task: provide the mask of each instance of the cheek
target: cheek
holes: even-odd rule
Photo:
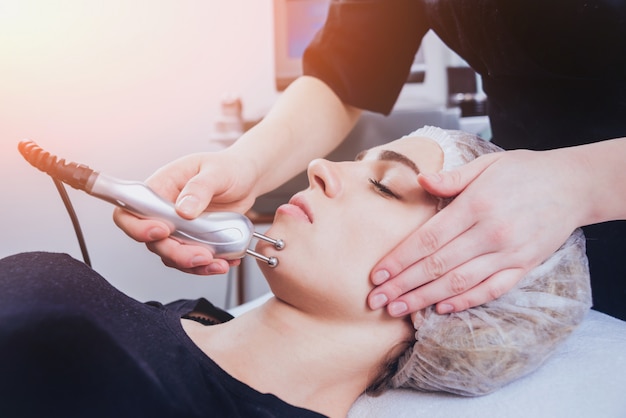
[[[369,216],[355,217],[350,223],[351,235],[354,239],[354,244],[361,247],[362,251],[367,253],[370,257],[376,257],[376,262],[394,248],[414,230],[426,220],[430,215],[425,214],[423,210],[416,210],[411,207],[401,208],[395,207],[391,208],[383,206],[378,210],[371,211],[377,215],[373,216]]]
[[[364,231],[356,222],[321,222],[317,225],[298,228],[290,224],[289,229],[276,225],[267,231],[267,235],[277,238],[282,231],[286,245],[282,251],[277,251],[268,243],[260,242],[255,249],[262,254],[276,256],[280,264],[275,268],[270,268],[264,263],[259,263],[271,289],[279,298],[306,310],[317,311],[324,315],[341,317],[361,315],[368,310],[366,300],[372,286],[369,280],[369,273],[375,262],[372,250],[377,239],[367,234],[366,239],[359,237],[352,239],[348,237]]]
[[[266,232],[269,237],[285,239],[286,247],[281,251],[276,251],[270,243],[259,242],[255,249],[263,255],[278,257],[279,266],[271,269],[261,262],[261,267],[273,292],[281,298],[295,305],[306,306],[311,309],[322,309],[328,314],[347,315],[362,315],[369,312],[366,303],[367,296],[373,287],[369,279],[369,275],[374,265],[430,216],[429,212],[411,207],[404,208],[392,207],[386,202],[372,202],[366,207],[361,206],[356,210],[353,204],[334,209],[332,216],[320,216],[314,225],[288,221],[277,222]]]

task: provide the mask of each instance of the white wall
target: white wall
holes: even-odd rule
[[[205,149],[221,95],[230,91],[242,93],[247,116],[261,115],[274,99],[271,18],[271,0],[142,1],[108,0],[51,1],[5,0],[0,3],[0,228],[0,256],[31,250],[62,251],[80,258],[80,252],[66,212],[50,179],[29,166],[17,152],[17,142],[24,138],[32,139],[51,152],[121,178],[142,180],[164,163],[176,157]],[[142,300],[153,299],[165,300],[206,295],[219,303],[223,298],[226,278],[189,276],[163,266],[158,258],[124,235],[111,221],[111,206],[70,189],[86,237],[94,267],[123,291]]]
[[[142,180],[163,164],[179,156],[205,149],[218,111],[220,96],[234,91],[243,97],[245,117],[260,117],[276,98],[273,77],[272,0],[137,1],[119,0],[5,0],[0,3],[0,232],[0,257],[21,251],[40,250],[66,252],[80,259],[80,253],[69,219],[50,179],[27,164],[17,152],[17,142],[25,138],[32,139],[51,152],[120,178]],[[83,227],[94,267],[122,291],[141,300],[169,300],[203,295],[221,305],[227,278],[189,276],[163,266],[158,258],[124,235],[111,221],[111,206],[73,190],[69,190]],[[442,91],[441,80],[431,80],[436,98]]]

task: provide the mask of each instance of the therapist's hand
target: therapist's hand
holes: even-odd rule
[[[251,166],[240,160],[237,155],[222,151],[223,152],[193,154],[179,159],[168,164],[157,171],[146,181],[147,185],[168,201],[175,202],[177,212],[184,218],[193,219],[205,211],[210,203],[213,211],[225,210],[243,213],[251,207],[254,201],[252,190],[254,174],[245,168]],[[203,247],[181,243],[168,237],[171,232],[165,223],[153,220],[143,220],[121,209],[114,209],[114,222],[128,235],[137,241],[146,243],[149,250],[160,256],[164,264],[189,273],[203,275],[227,273],[230,264],[238,264],[238,260],[233,262],[220,259],[213,259],[211,252]]]
[[[558,150],[538,152],[520,150],[485,155],[456,170],[444,173],[419,176],[418,181],[431,194],[441,197],[456,197],[449,205],[424,224],[377,264],[372,271],[371,280],[375,286],[368,298],[369,306],[375,310],[385,305],[392,316],[400,316],[436,304],[438,313],[456,312],[491,301],[509,290],[531,269],[549,257],[581,223],[577,210],[581,205],[579,167],[564,158],[559,158]]]

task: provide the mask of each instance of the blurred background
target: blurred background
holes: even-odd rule
[[[16,150],[21,139],[31,139],[50,152],[122,179],[143,180],[164,164],[180,156],[209,149],[221,111],[220,103],[225,94],[241,97],[244,119],[253,121],[262,117],[280,94],[276,87],[274,60],[275,25],[273,0],[182,0],[178,1],[64,0],[2,0],[0,4],[0,228],[0,257],[23,251],[41,250],[68,253],[80,260],[81,254],[68,215],[50,178],[29,165]],[[81,223],[94,268],[122,291],[140,300],[171,300],[204,296],[223,307],[226,303],[229,276],[196,277],[165,267],[159,258],[123,234],[112,222],[112,206],[75,190],[67,188]],[[420,84],[408,87],[399,102],[426,99],[435,106],[446,103],[445,67],[453,60],[437,40],[429,38],[426,48],[427,64],[436,70]],[[262,292],[263,288],[250,291],[250,297]]]

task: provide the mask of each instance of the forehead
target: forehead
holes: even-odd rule
[[[443,166],[443,152],[439,144],[430,138],[422,137],[404,137],[380,146],[375,147],[368,150],[360,155],[362,160],[376,160],[383,151],[388,150],[396,152],[405,156],[411,160],[416,164],[420,171],[427,172],[433,172],[440,171]]]

